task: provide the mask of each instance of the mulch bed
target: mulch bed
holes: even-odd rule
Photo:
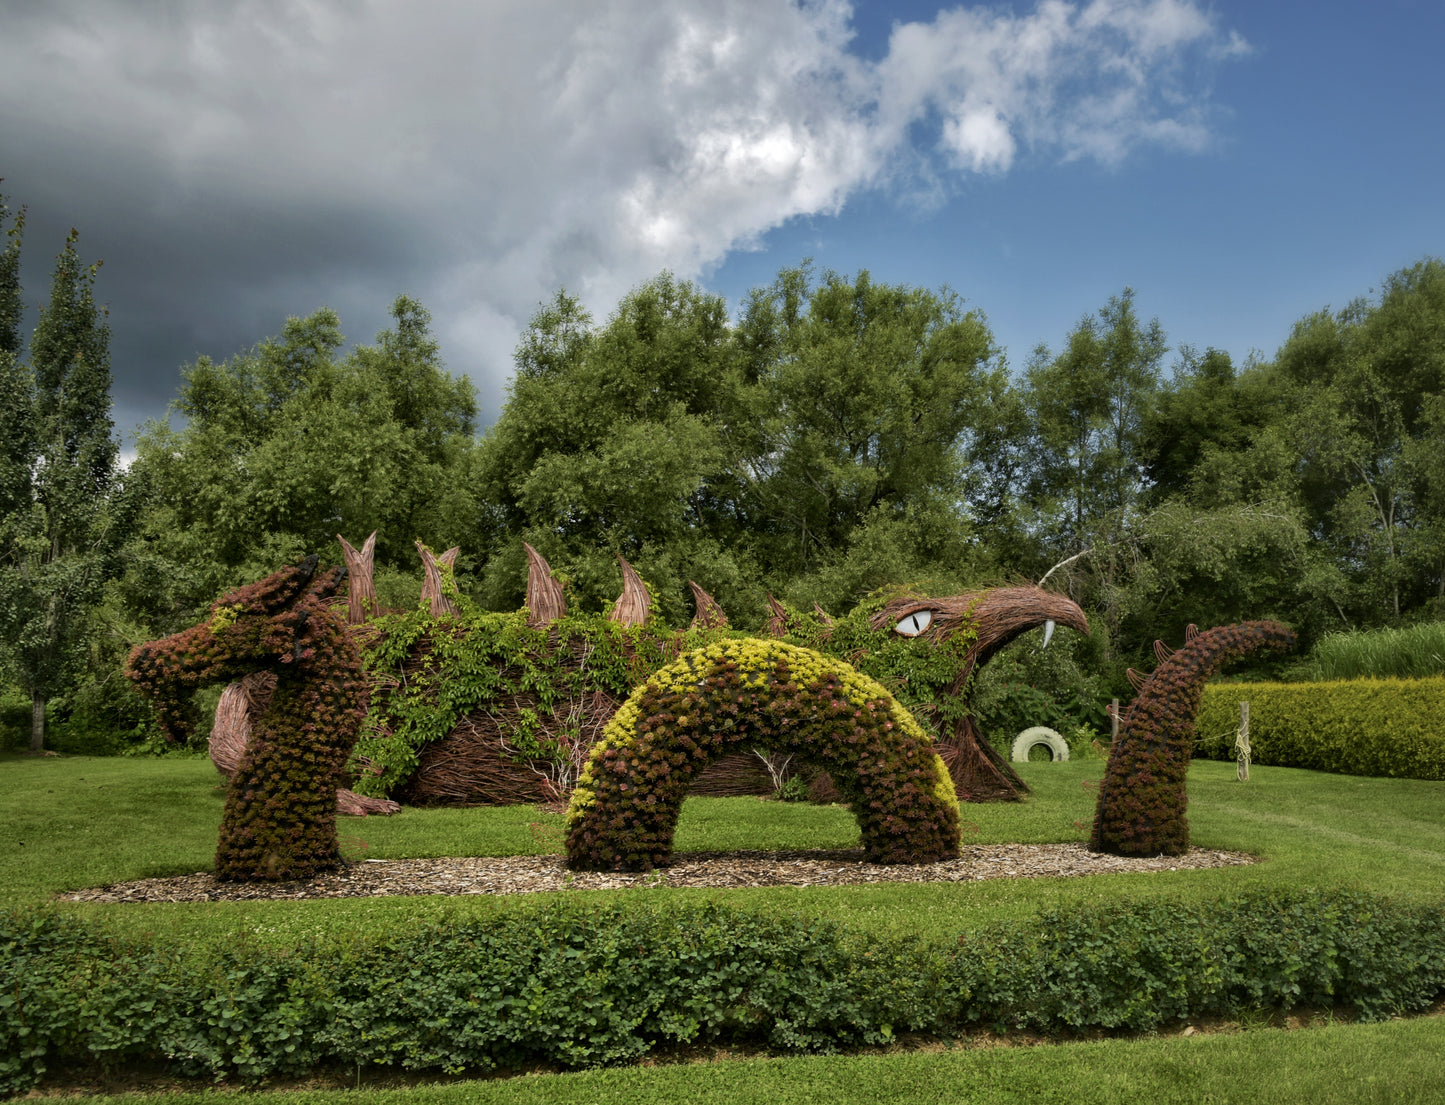
[[[282,900],[409,895],[502,894],[604,889],[645,889],[663,887],[814,887],[896,882],[969,882],[1002,878],[1083,877],[1088,875],[1172,871],[1232,866],[1257,862],[1250,854],[1196,849],[1178,857],[1127,858],[1089,852],[1082,843],[1031,845],[1012,844],[964,846],[958,858],[930,864],[886,867],[862,862],[862,850],[744,851],[721,853],[678,853],[670,866],[648,874],[569,872],[562,855],[381,860],[366,859],[313,879],[271,883],[225,883],[208,873],[148,879],[58,894],[58,900],[106,903]]]

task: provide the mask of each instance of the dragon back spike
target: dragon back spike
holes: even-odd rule
[[[433,553],[425,544],[418,540],[415,544],[423,562],[424,577],[421,595],[421,601],[427,604],[432,615],[436,617],[455,617],[458,612],[456,606],[443,590],[442,568],[453,568],[460,548],[454,547],[438,555]]]
[[[831,627],[835,625],[835,619],[830,615],[815,601],[813,604],[813,611],[825,627]]]
[[[688,580],[695,604],[696,612],[691,624],[692,629],[723,629],[728,627],[728,620],[725,612],[713,597],[692,580]]]
[[[619,555],[618,560],[623,574],[623,588],[609,615],[609,620],[627,626],[641,626],[646,622],[651,606],[651,598],[641,579],[627,560]]]
[[[1156,640],[1153,647],[1157,660],[1161,663],[1168,659],[1174,654],[1175,650],[1168,647],[1160,640]]]
[[[765,635],[775,638],[785,638],[788,632],[787,621],[787,610],[770,592],[767,597],[767,601],[770,613],[764,627]]]
[[[1190,623],[1185,630],[1185,643],[1193,641],[1199,634],[1199,630],[1196,624]]]
[[[566,604],[562,585],[552,574],[549,564],[530,544],[523,542],[529,565],[526,604],[529,614],[527,625],[534,628],[540,628],[566,616]]]
[[[1136,691],[1142,689],[1149,677],[1131,667],[1126,670],[1126,674],[1131,684]]]
[[[372,531],[359,551],[338,533],[337,538],[342,547],[344,562],[348,571],[348,624],[355,625],[363,623],[368,615],[376,611],[377,601],[374,584],[374,554],[376,531]]]

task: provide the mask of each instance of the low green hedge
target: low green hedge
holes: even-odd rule
[[[255,1082],[325,1067],[377,1065],[416,1071],[475,1072],[540,1064],[578,1068],[634,1061],[657,1049],[705,1043],[748,1043],[785,1051],[823,1051],[886,1043],[904,1031],[951,1035],[972,1024],[1060,1033],[1099,1029],[1137,1032],[1182,1019],[1260,1009],[1348,1005],[1364,1020],[1423,1010],[1445,992],[1445,909],[1346,890],[1257,893],[1202,906],[1162,900],[1044,913],[1025,924],[996,924],[945,943],[874,937],[803,917],[763,917],[716,905],[661,904],[642,908],[568,906],[541,916],[447,923],[376,942],[277,949],[245,944],[201,952],[116,939],[97,928],[47,910],[0,913],[0,1094],[23,1093],[56,1068],[109,1069],[160,1063],[175,1075]]]
[[[1311,683],[1213,684],[1206,688],[1197,722],[1198,743],[1194,754],[1215,759],[1234,759],[1241,699],[1250,702],[1251,760],[1258,764],[1303,768],[1354,775],[1445,780],[1445,677],[1412,680],[1370,679]]]

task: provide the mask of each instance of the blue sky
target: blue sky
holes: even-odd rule
[[[947,284],[985,312],[1014,369],[1022,368],[1037,342],[1058,350],[1071,326],[1129,285],[1141,314],[1160,319],[1172,343],[1226,349],[1240,364],[1254,350],[1268,360],[1303,315],[1368,295],[1384,276],[1430,255],[1445,256],[1445,5],[1387,0],[1382,3],[1268,1],[1211,4],[1218,25],[1238,32],[1251,47],[1245,56],[1220,64],[1209,79],[1210,141],[1198,152],[1142,147],[1117,164],[1042,156],[1002,173],[959,177],[943,207],[920,211],[883,194],[859,195],[839,216],[797,219],[767,234],[762,253],[733,252],[707,282],[731,300],[791,259],[812,255],[817,265],[845,272],[866,268],[879,280],[934,287]],[[877,48],[895,19],[932,19],[938,4],[856,4],[858,32]]]
[[[0,191],[27,208],[26,299],[41,300],[68,227],[80,227],[82,254],[105,259],[97,294],[110,305],[117,428],[127,435],[174,397],[181,367],[202,353],[221,359],[279,331],[286,316],[334,306],[350,339],[371,341],[396,293],[414,294],[431,310],[448,368],[474,380],[487,422],[503,402],[516,337],[538,304],[564,285],[604,319],[622,294],[665,267],[739,303],[745,291],[810,256],[820,268],[956,292],[985,313],[1015,369],[1039,342],[1058,348],[1071,327],[1128,285],[1141,315],[1159,318],[1172,343],[1270,357],[1301,315],[1369,294],[1387,274],[1445,250],[1445,64],[1445,4],[1132,0],[985,5],[769,0],[533,0],[513,3],[224,0],[205,5],[0,2]]]

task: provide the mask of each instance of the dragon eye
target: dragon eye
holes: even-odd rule
[[[911,637],[917,636],[925,631],[933,621],[933,612],[925,609],[913,612],[903,617],[895,627],[895,631],[902,636]]]

